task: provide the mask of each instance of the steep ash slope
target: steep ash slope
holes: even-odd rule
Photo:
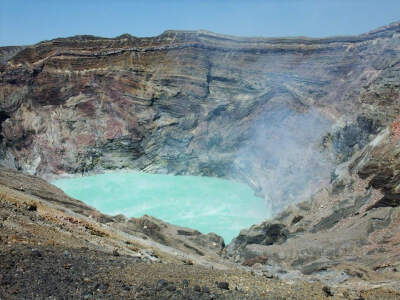
[[[312,177],[327,182],[330,166],[315,147],[310,148],[310,144],[319,144],[329,128],[333,128],[322,143],[336,159],[343,161],[350,157],[356,148],[364,146],[375,132],[398,114],[399,106],[398,88],[400,60],[400,24],[396,23],[361,36],[319,39],[293,38],[272,39],[231,37],[200,31],[168,31],[155,38],[140,38],[124,35],[112,39],[84,36],[51,40],[21,49],[16,53],[2,48],[0,87],[1,152],[3,164],[29,173],[41,175],[71,173],[120,168],[135,168],[147,171],[232,177],[245,181],[267,197],[276,208],[310,193],[304,186],[312,186]],[[276,151],[297,147],[301,150],[288,156],[289,166],[280,166]],[[311,125],[322,129],[293,145],[287,144],[299,132],[307,132]],[[285,191],[270,191],[277,185],[273,178],[286,177]],[[310,153],[305,165],[296,165],[304,152]],[[295,132],[282,142],[280,138],[287,131]],[[294,182],[301,177],[305,180],[301,185]],[[283,116],[271,121],[271,117],[277,114]],[[280,118],[285,120],[285,126],[280,126]]]

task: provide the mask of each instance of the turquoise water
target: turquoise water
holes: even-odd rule
[[[137,172],[118,172],[56,180],[53,183],[69,195],[84,202],[109,215],[123,214],[129,217],[139,217],[146,214],[159,218],[170,223],[195,229],[203,233],[214,232],[222,236],[227,244],[240,230],[268,218],[269,214],[262,198],[256,197],[253,192],[247,185],[223,179],[195,176],[179,176],[152,174]]]

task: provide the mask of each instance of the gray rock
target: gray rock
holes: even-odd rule
[[[36,258],[40,258],[42,257],[42,253],[37,249],[32,249],[31,254],[32,256]]]
[[[218,282],[218,285],[217,283],[218,288],[226,290],[229,290],[229,283],[225,282]]]
[[[289,233],[284,224],[272,223],[268,221],[258,225],[254,225],[248,229],[242,230],[238,236],[232,240],[230,244],[226,248],[228,254],[232,256],[235,253],[246,247],[248,245],[252,244],[267,245],[280,244],[286,241],[289,236]]]

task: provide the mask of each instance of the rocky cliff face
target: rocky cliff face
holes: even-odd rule
[[[395,120],[363,149],[354,154],[350,160],[338,166],[333,174],[331,185],[322,188],[308,200],[289,207],[273,219],[244,230],[227,247],[227,254],[237,261],[246,264],[255,261],[261,257],[267,258],[262,265],[258,265],[258,272],[277,275],[282,277],[293,276],[311,276],[332,284],[342,284],[351,285],[355,282],[367,286],[370,282],[381,283],[394,287],[400,279],[398,271],[400,266],[399,227],[400,215],[399,170],[399,121]]]
[[[371,137],[399,114],[400,44],[400,24],[396,23],[361,36],[318,39],[296,38],[269,39],[257,38],[240,38],[199,31],[168,31],[155,38],[140,38],[124,35],[111,39],[87,36],[57,39],[22,48],[1,48],[0,75],[0,105],[1,155],[3,164],[29,173],[41,175],[84,172],[104,169],[133,168],[147,171],[231,177],[245,181],[262,194],[270,198],[273,205],[280,207],[294,198],[310,194],[302,187],[311,185],[317,177],[318,183],[327,181],[333,161],[344,161],[370,141]],[[298,185],[292,184],[293,180],[285,187],[286,193],[279,191],[274,195],[270,188],[277,185],[273,178],[289,178],[297,173],[305,181]],[[295,162],[285,166],[280,163],[276,153],[287,151],[299,147],[299,153],[289,154],[286,160]],[[308,132],[311,127],[321,129],[299,137],[299,132]],[[282,136],[286,137],[285,141],[297,139],[295,144],[282,143]],[[310,152],[305,160],[302,154],[304,149]],[[303,159],[304,165],[295,163]]]

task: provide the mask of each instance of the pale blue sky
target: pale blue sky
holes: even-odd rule
[[[67,1],[51,0],[0,0],[0,45],[13,45],[32,44],[43,40],[80,34],[89,34],[107,37],[113,37],[126,32],[136,36],[152,36],[157,35],[168,29],[204,29],[219,33],[246,36],[300,36],[321,37],[325,36],[359,34],[400,19],[400,0],[246,0],[129,0],[71,0]]]

